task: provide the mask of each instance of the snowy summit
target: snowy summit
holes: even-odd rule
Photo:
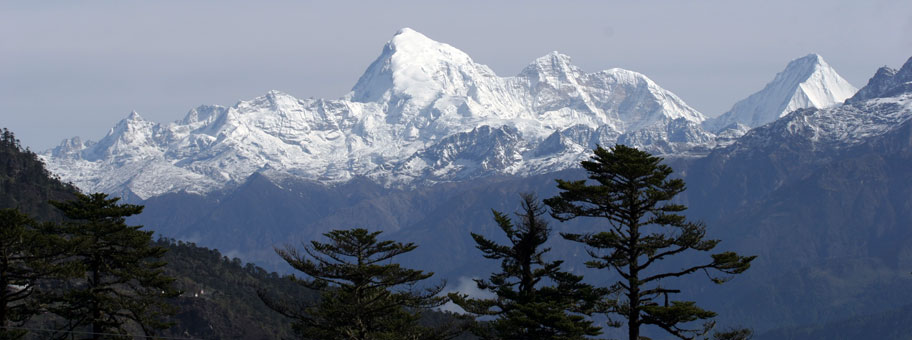
[[[706,118],[672,93],[663,89],[643,74],[616,68],[588,74],[572,64],[568,56],[554,52],[535,60],[514,77],[500,77],[459,50],[406,27],[395,34],[347,95],[337,100],[300,99],[278,91],[228,107],[213,105],[194,108],[181,120],[165,124],[146,121],[134,112],[119,123],[98,143],[72,138],[42,155],[51,170],[86,191],[100,191],[144,199],[170,192],[206,193],[239,185],[256,172],[276,179],[289,178],[331,184],[362,176],[387,186],[416,186],[495,175],[532,175],[576,166],[596,144],[609,145],[623,143],[663,154],[704,153],[724,140],[700,127]],[[849,88],[832,79],[842,80],[818,58],[800,71],[787,71],[777,76],[776,87],[819,85],[822,95],[809,86],[806,103],[818,104],[817,98],[841,98]],[[776,114],[795,105],[786,104]],[[828,89],[832,83],[840,86],[837,90]]]
[[[782,72],[778,73],[773,80],[760,91],[737,103],[727,112],[716,118],[710,120],[705,124],[708,129],[715,132],[726,129],[736,124],[742,124],[752,128],[772,122],[795,110],[803,108],[825,108],[842,103],[857,92],[856,88],[844,79],[820,56],[816,54],[810,54],[804,57],[791,61]]]

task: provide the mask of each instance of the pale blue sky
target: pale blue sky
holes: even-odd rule
[[[453,45],[502,76],[514,75],[535,58],[554,50],[570,55],[576,65],[589,72],[616,67],[642,72],[708,116],[720,115],[736,101],[762,88],[790,60],[813,52],[821,54],[840,74],[860,88],[880,65],[898,66],[912,55],[912,1],[774,1],[413,1],[329,2],[281,1],[0,1],[0,125],[12,129],[25,144],[36,150],[46,149],[73,135],[96,140],[133,109],[152,121],[165,122],[181,119],[188,110],[201,104],[231,105],[275,89],[300,97],[338,98],[347,93],[387,41],[400,27],[411,27],[433,39]]]

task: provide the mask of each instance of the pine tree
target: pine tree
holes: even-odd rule
[[[751,340],[753,337],[753,330],[746,328],[740,328],[737,327],[718,332],[714,332],[713,339],[718,340]]]
[[[465,295],[451,293],[450,298],[467,312],[477,315],[496,316],[494,320],[477,326],[472,332],[484,339],[582,339],[601,334],[600,328],[593,325],[591,320],[585,317],[595,310],[595,304],[600,297],[600,291],[582,282],[582,277],[560,270],[562,261],[546,261],[543,256],[551,249],[542,247],[549,238],[551,230],[542,216],[547,212],[532,194],[522,194],[522,212],[517,214],[521,222],[515,225],[505,213],[492,210],[495,220],[511,243],[507,245],[501,245],[478,234],[470,234],[486,259],[501,260],[502,272],[492,274],[488,280],[475,280],[478,288],[494,293],[497,297],[490,299],[472,299]]]
[[[672,168],[660,163],[662,159],[631,147],[617,145],[607,150],[601,147],[596,148],[590,161],[580,163],[594,184],[588,185],[586,180],[572,181],[558,180],[559,195],[544,201],[552,210],[552,216],[562,221],[580,217],[595,217],[605,221],[604,229],[599,232],[583,234],[562,234],[563,238],[585,244],[592,259],[586,263],[588,267],[615,271],[622,277],[611,288],[617,295],[617,299],[607,301],[608,312],[626,318],[629,340],[639,340],[640,326],[653,325],[681,339],[689,339],[707,334],[714,324],[711,319],[717,314],[699,307],[692,301],[668,301],[668,295],[681,292],[663,285],[664,280],[684,276],[695,272],[715,270],[729,275],[722,277],[709,276],[713,282],[719,284],[748,269],[754,256],[743,257],[733,252],[712,253],[710,262],[674,271],[657,272],[655,265],[665,259],[691,250],[704,252],[712,250],[718,244],[718,240],[705,239],[706,229],[704,223],[690,222],[681,213],[686,207],[671,201],[686,188],[683,179],[671,179]],[[691,324],[698,320],[704,321],[700,327]],[[621,322],[613,321],[609,325],[619,326]]]
[[[57,177],[48,172],[38,155],[21,145],[19,140],[8,130],[3,127],[0,131],[0,208],[14,208],[24,213],[46,220],[59,220],[61,216],[55,208],[46,203],[50,200],[66,200],[72,198],[74,193],[79,191],[72,185],[64,183]]]
[[[44,280],[63,277],[74,272],[78,268],[61,264],[62,258],[71,248],[67,241],[56,234],[55,225],[48,223],[39,223],[16,209],[0,209],[0,287],[4,287],[0,295],[0,339],[17,339],[25,335],[24,331],[17,328],[33,317],[42,313],[41,305],[42,297],[47,293],[40,288],[40,283]]]
[[[66,290],[50,310],[68,321],[64,330],[69,331],[88,327],[94,339],[103,338],[102,333],[123,334],[125,338],[138,332],[147,335],[153,335],[155,331],[166,328],[170,325],[166,318],[176,312],[167,299],[179,296],[179,292],[172,288],[172,279],[163,273],[164,262],[160,260],[167,249],[152,245],[152,232],[140,230],[143,226],[128,226],[125,222],[126,217],[141,213],[143,206],[128,204],[118,204],[118,198],[110,198],[101,192],[89,195],[79,194],[75,200],[64,202],[51,202],[70,220],[65,227],[65,233],[76,246],[69,259],[83,265],[84,273],[76,279],[68,280],[64,286]]]
[[[443,289],[442,285],[422,290],[415,290],[416,284],[434,275],[420,270],[407,269],[391,262],[393,258],[416,249],[414,243],[401,243],[389,240],[381,241],[376,237],[382,232],[370,232],[365,229],[358,228],[349,230],[334,230],[324,234],[329,239],[326,243],[314,241],[304,247],[304,254],[290,246],[275,251],[290,265],[311,279],[290,277],[305,287],[319,291],[321,296],[318,302],[294,307],[270,297],[262,291],[261,296],[268,306],[287,316],[295,319],[294,330],[304,339],[340,339],[355,340],[378,339],[440,339],[451,335],[446,330],[426,328],[418,324],[421,310],[442,305],[447,299],[436,295]]]

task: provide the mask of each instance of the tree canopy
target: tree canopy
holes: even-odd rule
[[[38,222],[16,209],[0,209],[0,287],[5,287],[0,295],[0,339],[14,339],[22,336],[26,333],[18,328],[34,317],[43,313],[41,306],[51,293],[42,287],[41,283],[51,278],[63,278],[76,273],[81,268],[77,265],[64,265],[63,260],[72,248],[72,244],[56,233],[57,229],[55,224]]]
[[[166,300],[178,296],[180,292],[172,288],[173,278],[164,274],[163,268],[166,263],[161,260],[167,248],[152,245],[152,232],[140,230],[143,226],[127,226],[125,217],[141,213],[143,206],[118,203],[119,198],[111,198],[101,192],[89,195],[79,194],[75,200],[62,202],[52,202],[69,220],[64,227],[64,233],[76,246],[68,259],[82,265],[85,273],[74,279],[68,280],[60,297],[50,308],[52,312],[63,317],[67,321],[61,327],[65,332],[88,327],[97,339],[104,333],[153,335],[158,330],[167,328],[170,324],[167,318],[176,311]]]
[[[687,207],[674,201],[675,197],[686,189],[683,179],[669,177],[673,172],[670,167],[661,163],[662,159],[628,146],[618,145],[607,149],[598,146],[590,160],[581,162],[588,175],[588,180],[569,181],[557,180],[560,195],[544,200],[552,210],[552,216],[561,221],[582,217],[597,218],[604,222],[600,231],[587,233],[562,233],[565,239],[585,244],[591,259],[586,265],[592,268],[612,270],[622,277],[610,287],[616,297],[606,301],[608,313],[626,318],[629,340],[639,340],[641,326],[654,325],[681,339],[690,339],[708,333],[714,324],[711,320],[717,313],[698,307],[694,301],[669,301],[669,295],[681,292],[668,287],[664,280],[683,276],[700,271],[728,274],[723,276],[710,276],[712,282],[719,284],[748,269],[755,256],[741,256],[733,252],[723,252],[710,255],[711,261],[677,270],[658,270],[656,265],[667,258],[689,251],[707,252],[719,245],[719,240],[706,239],[706,227],[703,223],[690,221],[682,214]],[[613,319],[608,324],[619,327],[621,322]],[[694,321],[704,321],[700,326],[693,325]]]
[[[260,294],[268,305],[283,314],[295,319],[294,328],[298,335],[306,339],[345,339],[356,340],[379,339],[439,339],[451,336],[448,330],[425,327],[418,324],[422,310],[442,305],[446,301],[445,297],[437,296],[442,289],[442,285],[421,289],[416,288],[420,281],[430,278],[434,274],[402,267],[391,260],[396,257],[414,250],[417,246],[412,243],[403,243],[390,240],[379,240],[380,231],[371,232],[362,228],[346,230],[334,230],[324,234],[328,242],[312,241],[303,248],[303,253],[290,246],[275,251],[295,269],[305,274],[306,278],[291,277],[305,287],[321,292],[319,302],[294,305],[268,297],[268,291]]]
[[[509,240],[509,244],[502,245],[475,233],[470,234],[486,259],[501,260],[501,272],[492,274],[488,280],[475,280],[478,288],[493,293],[496,297],[488,299],[478,299],[455,293],[450,294],[450,298],[467,312],[482,316],[497,316],[494,320],[477,325],[473,332],[484,339],[584,339],[601,334],[600,327],[596,327],[587,315],[591,315],[602,292],[582,282],[582,277],[561,270],[562,261],[547,261],[543,256],[551,249],[544,247],[549,238],[551,230],[543,217],[547,212],[532,194],[522,194],[521,212],[517,213],[520,223],[515,223],[504,213],[492,210],[496,222]]]

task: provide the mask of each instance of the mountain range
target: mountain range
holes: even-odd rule
[[[641,74],[616,68],[588,74],[571,64],[569,57],[555,52],[536,60],[514,77],[500,77],[451,46],[434,41],[410,29],[403,29],[389,41],[349,94],[337,100],[299,99],[277,91],[230,107],[203,106],[190,111],[184,119],[166,124],[150,123],[133,112],[97,143],[71,139],[41,155],[51,171],[85,190],[120,194],[146,205],[145,213],[135,220],[167,236],[194,242],[277,269],[283,269],[271,247],[318,238],[327,230],[357,226],[385,230],[384,236],[420,245],[406,264],[431,270],[453,282],[471,277],[482,277],[497,267],[477,253],[468,232],[498,238],[489,210],[515,211],[519,192],[533,192],[544,198],[556,194],[553,178],[584,179],[577,165],[597,145],[629,144],[662,155],[689,186],[681,200],[689,206],[688,216],[705,221],[711,237],[722,239],[721,248],[759,256],[750,272],[719,289],[703,289],[707,284],[683,282],[691,296],[719,313],[722,324],[741,324],[755,328],[761,339],[785,338],[812,329],[844,320],[895,320],[912,300],[912,176],[912,57],[900,69],[882,68],[857,92],[815,53],[792,61],[770,83],[717,118],[708,118]],[[583,267],[586,250],[555,239],[553,256],[565,259],[570,269],[598,281],[606,278]],[[554,232],[598,230],[597,221],[552,222]]]
[[[747,130],[738,123],[751,127],[783,114],[783,110],[830,106],[854,89],[816,54],[795,60],[765,89],[738,104],[727,115],[711,120],[641,73],[615,68],[588,74],[572,64],[568,56],[554,52],[535,60],[514,77],[500,77],[459,50],[407,28],[396,33],[346,96],[336,100],[300,99],[278,91],[229,107],[210,105],[191,109],[183,119],[165,124],[150,122],[134,112],[111,128],[105,137],[96,142],[71,137],[42,155],[51,170],[86,191],[102,191],[143,200],[174,191],[201,194],[235,188],[256,172],[276,179],[293,178],[333,185],[363,176],[385,187],[407,188],[500,175],[530,176],[575,167],[595,145],[628,144],[661,154],[680,156],[704,155],[714,147],[727,145]]]
[[[912,81],[907,72],[912,71],[911,57],[900,70],[882,69],[860,90],[843,104],[822,109],[810,108],[797,110],[771,123],[751,130],[732,144],[691,162],[679,162],[675,168],[683,173],[689,189],[686,193],[690,207],[689,216],[701,219],[711,226],[713,234],[738,251],[758,255],[758,259],[739,287],[728,286],[731,298],[724,302],[735,318],[763,329],[791,326],[795,336],[782,337],[785,331],[772,331],[759,339],[814,338],[800,335],[802,329],[819,328],[822,324],[859,319],[908,305],[912,300],[908,287],[912,286],[912,181],[909,165],[912,161],[912,91],[904,90]],[[839,338],[831,332],[817,339]],[[912,331],[908,326],[898,326],[894,330]],[[877,334],[882,330],[870,329],[862,333]],[[897,313],[889,318],[903,318]]]
[[[804,108],[824,108],[843,103],[847,99],[856,93],[857,89],[844,79],[817,54],[812,54],[791,61],[782,72],[778,73],[773,80],[760,91],[737,103],[728,111],[717,117],[707,120],[704,125],[711,131],[717,131],[743,124],[749,128],[761,126],[783,117],[793,111]]]

